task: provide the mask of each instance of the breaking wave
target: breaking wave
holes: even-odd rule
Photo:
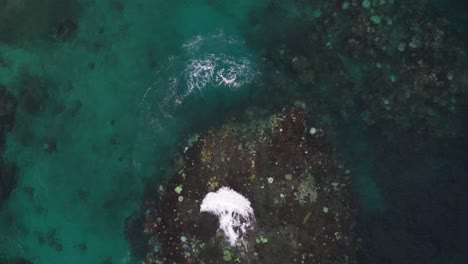
[[[187,99],[192,96],[203,96],[214,89],[223,89],[228,91],[232,91],[238,89],[251,83],[260,75],[257,64],[253,58],[248,52],[243,42],[238,41],[221,33],[219,34],[206,36],[198,35],[188,41],[182,45],[182,52],[177,56],[173,56],[168,59],[166,64],[162,66],[156,75],[155,82],[149,87],[144,95],[141,103],[148,117],[152,122],[156,123],[163,117],[171,117],[173,111]]]
[[[193,59],[188,62],[183,75],[184,81],[184,85],[186,86],[185,93],[179,94],[180,98],[175,102],[179,103],[185,97],[191,94],[195,89],[200,91],[207,87],[221,87],[234,89],[252,81],[255,76],[250,60],[246,58],[235,58],[231,56],[227,56],[222,54],[208,54],[201,58]],[[171,87],[177,89],[178,87]]]

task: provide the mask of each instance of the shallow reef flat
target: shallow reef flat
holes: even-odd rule
[[[176,162],[180,169],[164,186],[150,188],[150,194],[145,202],[146,213],[143,227],[149,238],[149,247],[145,262],[150,263],[352,263],[359,243],[354,230],[356,218],[356,198],[350,187],[351,171],[343,167],[336,158],[330,143],[331,130],[317,122],[313,114],[307,112],[304,105],[300,104],[266,118],[259,118],[243,123],[232,121],[191,138]],[[224,185],[246,197],[251,203],[255,218],[252,228],[240,234],[240,242],[233,245],[228,242],[224,233],[218,227],[217,217],[205,212],[200,213],[200,206],[206,194],[218,190]]]

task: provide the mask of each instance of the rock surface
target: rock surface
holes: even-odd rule
[[[330,144],[330,131],[315,120],[301,105],[264,119],[258,119],[249,123],[229,123],[200,135],[187,147],[179,160],[180,169],[165,186],[161,186],[146,203],[145,233],[149,235],[150,248],[145,259],[145,263],[352,263],[358,244],[354,233],[355,217],[355,197],[350,188],[350,175],[345,175],[344,170],[335,159],[333,150]],[[232,247],[219,229],[216,216],[200,212],[200,205],[206,194],[217,190],[223,186],[228,186],[248,199],[254,211],[256,221],[253,229],[243,237],[243,247]],[[309,134],[310,126],[317,128],[316,133]],[[160,204],[153,207],[149,204]]]

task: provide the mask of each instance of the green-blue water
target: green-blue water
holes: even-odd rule
[[[397,245],[404,241],[419,242],[425,238],[405,238],[404,225],[396,223],[406,216],[428,233],[435,226],[436,235],[424,250],[435,252],[434,261],[446,260],[450,263],[463,263],[467,256],[455,245],[447,245],[447,241],[460,242],[462,237],[453,238],[467,217],[461,209],[443,219],[433,219],[434,215],[450,207],[463,207],[468,198],[462,197],[467,175],[464,166],[466,137],[444,140],[435,139],[430,151],[404,148],[411,139],[400,138],[395,146],[354,122],[353,116],[345,121],[337,117],[347,101],[341,101],[327,78],[319,80],[315,91],[303,86],[284,66],[270,58],[268,51],[289,41],[306,54],[308,47],[302,47],[303,35],[295,36],[295,30],[319,17],[318,10],[327,5],[317,1],[304,10],[280,1],[256,0],[221,1],[213,0],[174,1],[148,0],[129,1],[49,0],[38,6],[30,1],[15,1],[3,0],[0,7],[0,20],[6,22],[0,29],[0,81],[18,100],[14,127],[7,135],[3,158],[18,166],[18,182],[0,212],[0,264],[19,258],[29,259],[34,263],[131,263],[139,261],[132,256],[124,234],[125,219],[140,207],[144,186],[149,181],[163,182],[169,173],[174,151],[184,149],[183,141],[192,134],[244,111],[253,106],[270,110],[289,104],[298,99],[317,102],[316,108],[325,120],[336,127],[339,150],[356,173],[356,186],[361,195],[364,225],[372,226],[363,233],[374,235],[376,243],[394,246],[392,254],[377,246],[364,255],[363,259],[378,260],[382,263],[396,263],[402,259],[418,261],[426,258],[407,258]],[[52,37],[58,22],[71,18],[79,28],[69,35]],[[346,67],[347,81],[364,86],[362,69],[351,63]],[[449,194],[441,192],[435,185],[462,189],[440,203],[431,199]],[[330,67],[325,61],[313,62],[318,69]],[[406,211],[424,210],[415,216],[407,216]],[[444,6],[437,10],[443,15],[451,9]],[[381,239],[386,232],[394,234],[390,240]],[[424,190],[411,198],[412,188]],[[425,203],[428,199],[439,208],[433,209]],[[340,32],[332,32],[327,36],[314,36],[319,40]],[[450,181],[439,178],[442,173],[450,176]],[[30,8],[16,7],[14,2],[22,3]],[[340,11],[342,2],[332,1]],[[459,16],[451,16],[459,22],[464,20]],[[391,215],[398,219],[381,220]],[[379,229],[385,221],[391,222]]]
[[[1,45],[2,58],[10,64],[1,70],[0,78],[16,95],[27,89],[45,110],[30,113],[21,106],[16,116],[16,126],[8,136],[5,158],[16,162],[20,170],[19,182],[1,216],[1,234],[0,245],[3,258],[11,256],[24,257],[36,263],[98,263],[107,259],[126,264],[131,258],[123,233],[125,220],[139,206],[144,183],[150,177],[156,176],[167,166],[177,142],[187,135],[190,127],[211,121],[224,116],[222,111],[215,114],[204,110],[217,104],[208,92],[200,98],[201,94],[190,93],[183,83],[179,88],[170,85],[170,78],[185,79],[183,71],[190,60],[203,60],[206,52],[212,53],[222,61],[231,59],[243,67],[242,56],[253,65],[245,65],[251,73],[239,82],[252,82],[259,70],[254,65],[258,59],[243,42],[239,25],[248,9],[262,2],[242,1],[233,8],[222,4],[212,5],[199,1],[130,1],[119,3],[115,1],[81,2],[82,9],[78,15],[79,29],[73,40],[65,42],[48,41],[35,36],[20,38],[17,43]],[[222,85],[217,88],[228,104],[230,94],[236,89],[248,89],[241,83],[237,87],[227,88]],[[176,100],[195,100],[191,109],[179,110]],[[47,153],[45,145],[51,137],[56,141],[56,152]],[[84,242],[87,250],[79,249]],[[56,232],[53,238],[47,237]]]

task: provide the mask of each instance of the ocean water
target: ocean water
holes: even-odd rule
[[[20,169],[19,180],[6,205],[2,208],[0,244],[1,261],[12,261],[16,258],[24,258],[36,263],[114,263],[133,263],[123,231],[125,219],[139,208],[144,185],[152,176],[164,180],[163,174],[180,142],[193,129],[205,126],[225,116],[222,109],[235,106],[261,73],[257,65],[258,57],[245,45],[237,25],[247,9],[261,2],[239,2],[235,8],[201,1],[126,1],[77,1],[80,10],[70,10],[71,17],[76,18],[79,28],[71,41],[54,41],[39,35],[40,25],[1,45],[2,59],[10,63],[1,72],[1,79],[16,95],[31,94],[31,99],[20,100],[14,128],[8,136],[4,158],[15,162]],[[61,12],[53,1],[43,10],[26,10],[32,13],[37,11],[36,19]],[[54,151],[49,151],[49,144],[56,144]],[[222,110],[217,114],[212,114],[215,109]]]
[[[279,60],[274,60],[268,51],[289,43],[308,56],[315,48],[305,46],[305,36],[297,33],[320,16],[319,11],[327,6],[327,1],[293,1],[305,6],[303,10],[284,1],[258,0],[223,1],[219,0],[143,0],[131,1],[107,0],[103,1],[77,0],[20,1],[0,0],[0,81],[18,100],[14,125],[7,135],[2,158],[17,165],[18,181],[0,210],[0,263],[18,263],[22,259],[36,264],[81,263],[139,263],[139,258],[133,255],[124,233],[125,220],[140,207],[144,189],[148,184],[163,183],[170,174],[174,153],[183,149],[185,140],[193,134],[239,115],[249,108],[273,111],[299,100],[311,102],[324,121],[335,127],[337,152],[353,171],[356,189],[361,201],[359,227],[363,237],[369,238],[359,254],[359,263],[467,263],[467,210],[468,198],[467,145],[466,105],[462,103],[452,116],[459,124],[454,137],[420,137],[400,132],[390,140],[374,127],[370,128],[356,121],[360,114],[351,112],[348,119],[339,114],[343,105],[328,79],[319,79],[320,89],[309,89]],[[429,1],[428,6],[438,16],[447,17],[452,23],[449,32],[467,44],[466,4],[454,1]],[[350,64],[346,72],[351,82],[363,84],[362,69]],[[319,72],[330,66],[327,61],[312,62]],[[317,40],[339,34],[339,30],[326,36],[314,36]],[[342,2],[332,1],[340,11]],[[343,29],[348,26],[343,18]]]

